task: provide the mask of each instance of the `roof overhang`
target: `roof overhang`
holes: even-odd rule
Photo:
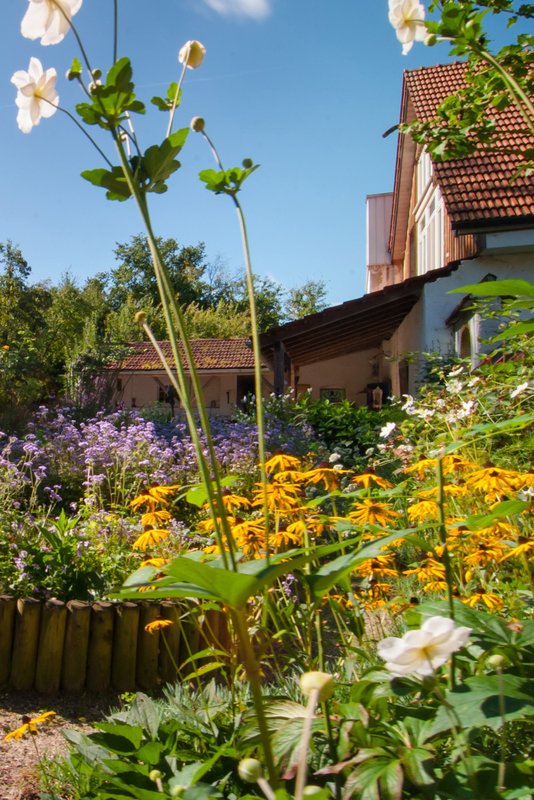
[[[260,343],[263,356],[272,361],[277,348],[282,344],[291,361],[298,367],[378,347],[391,337],[422,295],[425,284],[450,274],[457,266],[445,267],[407,280],[304,318],[273,329],[261,335]]]

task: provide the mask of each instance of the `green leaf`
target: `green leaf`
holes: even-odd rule
[[[162,743],[154,741],[146,743],[136,751],[136,758],[140,761],[153,766],[158,765],[162,756],[163,748]]]
[[[199,483],[190,488],[185,495],[185,498],[187,502],[198,507],[202,507],[207,501],[208,497],[208,493],[203,483]],[[231,485],[237,481],[238,477],[235,475],[228,475],[220,480],[220,485],[223,487]],[[216,484],[212,483],[213,490],[216,490]]]
[[[495,505],[490,513],[485,515],[474,515],[466,519],[465,523],[470,530],[475,530],[485,528],[490,526],[497,520],[513,515],[520,514],[528,508],[530,504],[524,501],[518,500],[511,500],[501,502]]]
[[[404,538],[413,532],[412,529],[395,532],[375,540],[353,552],[349,552],[324,565],[314,573],[308,576],[307,580],[316,599],[321,598],[346,575],[356,567],[361,562],[374,557],[380,554],[384,546],[399,539]]]
[[[99,723],[99,730],[91,734],[91,739],[96,743],[114,753],[121,755],[130,755],[136,752],[140,745],[142,738],[143,732],[141,728],[137,728],[127,725],[122,725],[111,723]]]
[[[142,726],[149,734],[152,739],[157,739],[160,725],[162,719],[161,712],[152,699],[143,693],[139,692],[135,696],[134,700],[127,713],[127,719],[129,724],[133,723]]]
[[[487,726],[496,730],[500,728],[504,722],[525,718],[534,715],[534,682],[518,676],[506,674],[502,676],[494,675],[467,678],[461,686],[454,690],[446,693],[445,704],[439,708],[430,730],[431,736],[457,727],[472,728]],[[504,709],[504,717],[500,710],[501,698]]]
[[[235,167],[227,170],[217,171],[210,169],[199,172],[199,179],[206,184],[205,188],[217,194],[224,193],[234,197],[239,191],[243,183],[260,165],[253,165],[246,168]]]
[[[508,339],[517,336],[534,333],[534,321],[515,322],[493,337],[491,341],[494,342]]]
[[[111,171],[103,168],[84,171],[80,176],[94,185],[107,189],[106,197],[111,200],[116,200],[123,201],[128,199],[131,195],[122,167],[114,166]]]
[[[519,279],[504,279],[506,280],[488,281],[480,283],[466,285],[449,291],[449,293],[466,293],[484,297],[496,297],[509,296],[534,298],[534,285],[528,281]]]
[[[165,182],[174,172],[180,168],[181,164],[175,157],[181,150],[189,132],[189,129],[181,129],[165,139],[161,145],[153,145],[146,150],[141,160],[141,169],[148,179],[150,184],[144,190],[160,193],[166,190]]]
[[[226,663],[222,662],[213,661],[200,667],[186,676],[181,678],[182,681],[187,682],[194,680],[207,674],[214,671],[227,667]]]

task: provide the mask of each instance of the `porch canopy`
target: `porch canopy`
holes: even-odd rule
[[[272,364],[275,374],[275,390],[283,393],[283,378],[288,359],[297,367],[380,346],[383,341],[390,338],[421,296],[426,283],[445,276],[452,271],[450,267],[433,271],[406,280],[401,283],[387,286],[380,290],[329,308],[323,311],[269,330],[260,336],[260,343],[263,356]]]

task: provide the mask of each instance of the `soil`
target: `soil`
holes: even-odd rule
[[[37,767],[39,759],[45,757],[53,760],[67,754],[67,743],[63,735],[65,729],[74,729],[89,732],[93,721],[101,720],[108,711],[119,706],[118,695],[69,697],[64,696],[47,698],[35,693],[12,693],[2,691],[0,695],[0,800],[39,800],[39,781]],[[37,736],[28,734],[21,739],[5,741],[5,735],[23,724],[23,715],[34,717],[46,711],[55,711],[56,715],[49,723],[39,726]]]

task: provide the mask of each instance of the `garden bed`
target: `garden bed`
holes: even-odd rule
[[[65,603],[58,600],[39,601],[32,598],[16,598],[0,595],[0,686],[8,686],[16,691],[36,690],[39,694],[52,695],[62,692],[71,694],[133,691],[137,689],[153,690],[163,683],[176,679],[178,666],[199,650],[209,645],[211,637],[220,635],[221,617],[214,611],[203,627],[192,623],[186,605],[172,602],[96,602],[92,604],[74,600]],[[145,630],[149,624],[165,620],[165,632]]]

